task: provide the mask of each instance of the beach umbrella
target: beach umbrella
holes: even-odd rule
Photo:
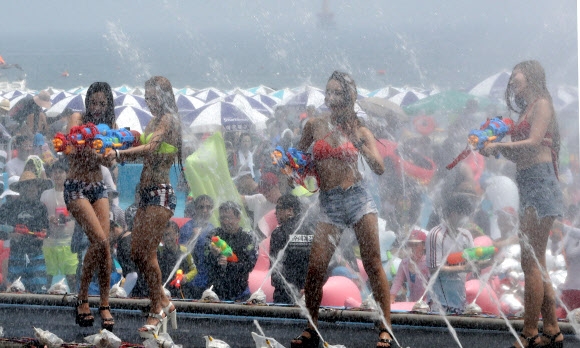
[[[148,109],[148,107],[144,97],[140,96],[136,96],[128,94],[123,94],[114,98],[114,106],[130,106],[139,108],[144,109]]]
[[[561,110],[565,109],[568,105],[573,104],[578,104],[578,87],[565,85],[561,85],[550,91],[552,97],[555,110],[559,112]]]
[[[28,97],[32,97],[32,95],[30,94],[21,94],[23,95],[19,95],[11,99],[8,99],[10,103],[10,108],[14,107],[20,100],[25,98]]]
[[[268,107],[273,110],[279,103],[279,100],[276,99],[267,95],[255,94],[252,98],[260,102]]]
[[[215,99],[217,99],[221,97],[224,97],[226,94],[217,89],[213,88],[208,88],[199,91],[192,95],[193,96],[201,100],[206,103],[207,103]]]
[[[197,109],[207,104],[203,102],[203,101],[195,97],[187,95],[181,94],[177,94],[175,100],[176,98],[176,102],[180,115]]]
[[[313,87],[307,87],[304,91],[299,93],[295,95],[287,101],[284,105],[290,106],[301,107],[305,108],[310,105],[314,105],[314,107],[318,108],[324,104],[325,93],[321,90],[317,88]]]
[[[174,93],[176,96],[179,95],[192,95],[196,93],[197,91],[196,89],[189,87],[184,87],[186,88],[179,89]]]
[[[68,97],[72,96],[72,94],[65,91],[61,91],[50,95],[51,103],[54,104]]]
[[[117,92],[121,94],[126,94],[130,92],[133,88],[126,85],[124,85],[117,87],[113,88],[113,91]]]
[[[288,101],[290,98],[296,94],[291,90],[289,88],[285,88],[274,92],[267,95],[273,98],[277,99],[281,102],[278,104],[283,104]]]
[[[235,95],[237,94],[249,97],[253,96],[255,93],[250,92],[246,90],[237,87],[232,90],[227,92],[226,95],[226,96]]]
[[[115,109],[116,123],[118,127],[123,127],[143,133],[147,125],[153,117],[148,111],[137,107],[129,106],[116,106]]]
[[[479,108],[485,107],[491,104],[490,100],[488,98],[475,96],[471,94],[453,90],[449,90],[422,99],[410,105],[403,107],[403,110],[409,115],[414,115],[425,114],[429,115],[439,113],[447,113],[445,114],[461,112],[464,108],[469,100],[474,100],[478,102]]]
[[[274,89],[271,88],[263,85],[261,85],[247,89],[247,93],[248,92],[254,95],[267,95],[274,92]]]
[[[10,91],[3,94],[2,95],[3,98],[11,100],[17,97],[22,96],[27,94],[26,92],[18,90],[12,90],[14,91]]]
[[[85,104],[84,102],[85,96],[81,94],[77,95],[73,95],[65,98],[54,104],[45,112],[48,117],[55,117],[59,115],[67,108],[71,109],[75,112],[85,112]]]
[[[392,97],[391,97],[387,99],[402,107],[413,104],[414,103],[426,97],[428,97],[424,94],[413,90],[408,90],[401,92]]]
[[[511,73],[503,71],[487,78],[477,84],[469,90],[469,94],[477,96],[486,97],[503,100],[505,92]]]
[[[253,110],[257,111],[268,117],[271,117],[273,113],[272,109],[258,101],[250,97],[239,94],[233,94],[235,95],[230,95],[223,98],[223,101],[234,104],[239,108],[246,112],[246,111]]]
[[[368,97],[391,98],[400,93],[404,90],[403,89],[397,88],[390,86],[374,90],[367,94],[367,98]]]
[[[185,126],[190,128],[193,132],[200,133],[210,132],[220,130],[223,128],[227,131],[247,131],[252,129],[261,130],[265,130],[268,117],[254,110],[242,110],[232,103],[218,101],[202,107],[187,114],[182,117],[182,122]]]
[[[367,115],[373,117],[377,117],[386,120],[390,124],[401,124],[407,120],[407,115],[400,106],[393,102],[389,100],[384,98],[374,97],[369,97],[360,100],[357,102],[361,109],[365,111]]]

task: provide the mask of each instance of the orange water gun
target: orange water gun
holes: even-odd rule
[[[465,249],[464,251],[460,252],[451,253],[447,258],[447,265],[457,265],[466,263],[469,260],[473,261],[484,260],[492,258],[497,252],[499,248],[492,246],[486,247],[477,247]]]
[[[175,277],[170,283],[170,285],[176,288],[180,288],[182,282],[184,277],[183,270],[179,269],[176,272]]]
[[[47,235],[46,231],[42,231],[36,232],[30,231],[26,225],[21,224],[17,224],[14,228],[14,233],[22,234],[26,235],[30,235],[34,236],[39,239],[45,239]]]

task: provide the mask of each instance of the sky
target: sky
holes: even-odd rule
[[[393,1],[361,0],[308,0],[200,1],[196,0],[118,1],[105,0],[84,2],[59,0],[45,1],[5,1],[0,12],[0,24],[3,34],[23,40],[42,38],[56,49],[63,46],[60,41],[76,36],[98,35],[127,45],[126,50],[133,49],[139,39],[147,40],[147,35],[166,35],[173,45],[160,48],[175,60],[202,59],[212,56],[214,66],[241,70],[245,67],[230,67],[227,62],[220,61],[213,49],[224,42],[232,45],[232,56],[239,50],[250,49],[239,40],[232,43],[222,39],[224,35],[242,35],[263,41],[268,54],[277,59],[292,58],[286,65],[286,69],[296,69],[296,75],[304,68],[295,56],[287,55],[293,50],[310,50],[310,46],[298,45],[304,40],[349,41],[331,46],[345,51],[360,50],[359,54],[381,55],[375,50],[368,50],[369,45],[379,49],[385,45],[382,66],[373,62],[377,69],[387,69],[387,73],[397,73],[403,58],[411,82],[426,84],[443,84],[446,76],[457,79],[454,75],[471,74],[469,81],[477,81],[502,70],[509,70],[522,59],[538,59],[543,63],[550,79],[577,86],[577,21],[575,0],[502,0],[471,1],[459,0],[431,1],[417,0]],[[309,59],[330,59],[335,66],[344,63],[343,69],[352,68],[352,59],[339,59],[347,53],[321,51],[318,57],[302,52]],[[318,15],[325,4],[333,15],[333,26],[321,28]],[[162,60],[152,58],[159,53],[142,48],[141,65],[155,65]],[[10,50],[0,42],[0,54]],[[110,38],[120,34],[129,39]],[[122,56],[124,47],[116,48]],[[395,60],[393,52],[401,56]]]

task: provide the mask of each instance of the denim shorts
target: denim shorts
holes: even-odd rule
[[[160,184],[147,187],[140,190],[140,195],[139,208],[144,208],[148,206],[161,206],[169,210],[174,213],[176,207],[177,201],[176,196],[172,187],[170,184]]]
[[[92,204],[98,200],[102,198],[108,198],[107,189],[104,181],[89,183],[83,181],[67,179],[64,184],[64,200],[67,205],[72,201],[78,199],[86,199]]]
[[[553,163],[539,163],[525,169],[516,171],[516,182],[518,187],[520,199],[520,215],[523,215],[527,207],[533,207],[536,211],[539,219],[549,216],[562,216],[564,210],[563,195],[554,171]]]
[[[351,227],[361,219],[365,215],[372,213],[378,213],[376,206],[372,197],[363,184],[359,181],[347,189],[338,186],[327,191],[320,191],[319,195],[320,209],[319,222],[335,225],[341,228]]]

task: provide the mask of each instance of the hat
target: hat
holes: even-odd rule
[[[42,91],[37,94],[37,95],[33,97],[34,102],[41,107],[45,109],[51,108],[52,104],[50,100],[50,96],[48,92],[46,91]]]
[[[46,143],[44,141],[44,137],[41,133],[37,133],[34,135],[33,142],[33,146],[42,146]]]
[[[273,173],[269,172],[262,174],[258,187],[258,192],[262,194],[266,194],[269,190],[278,185],[279,182],[277,176]]]
[[[51,180],[46,179],[42,179],[37,176],[31,171],[24,171],[19,178],[18,182],[15,182],[9,185],[9,189],[14,191],[19,192],[27,185],[33,184],[40,188],[42,192],[43,191],[53,188],[53,184]]]
[[[9,190],[5,190],[0,196],[0,200],[7,196],[17,196],[20,194],[17,192],[13,191],[10,189],[7,189]],[[12,176],[8,178],[8,184],[9,188],[10,188],[10,184],[11,185],[18,182],[20,177],[18,176]]]
[[[409,237],[408,242],[411,243],[425,242],[426,240],[426,234],[423,230],[417,229],[413,229],[415,230],[412,230]]]
[[[0,109],[2,109],[6,111],[9,111],[10,109],[10,101],[7,99],[3,99],[0,103]]]

